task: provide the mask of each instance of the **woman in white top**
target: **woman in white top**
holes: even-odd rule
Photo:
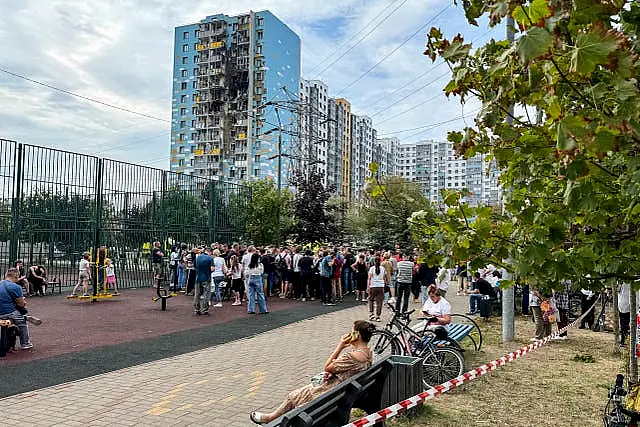
[[[248,295],[249,293],[248,310],[248,314],[255,314],[255,305],[257,301],[261,314],[268,314],[265,297],[263,291],[263,279],[264,267],[260,260],[260,253],[254,252],[251,256],[248,267],[245,272],[245,277],[248,277]]]
[[[221,283],[224,282],[227,271],[224,259],[220,257],[220,252],[217,248],[213,252],[213,270],[211,274],[212,282],[212,289],[210,305],[211,305],[214,295],[217,301],[214,307],[222,307]]]
[[[384,297],[384,289],[387,278],[387,270],[381,266],[381,262],[379,257],[374,258],[374,265],[369,269],[368,280],[368,284],[367,288],[369,297],[369,309],[370,315],[369,319],[380,323],[380,318]],[[376,312],[374,316],[374,301],[376,305]]]

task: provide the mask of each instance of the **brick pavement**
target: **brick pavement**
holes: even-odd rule
[[[347,331],[354,320],[366,318],[368,310],[364,307],[355,307],[294,323],[253,337],[80,380],[9,397],[0,400],[5,423],[20,425],[26,422],[36,426],[132,426],[136,425],[163,426],[218,426],[243,427],[252,425],[247,416],[252,409],[271,409],[277,406],[288,392],[307,383],[312,376],[320,371],[329,353],[341,335]],[[465,312],[466,298],[456,296],[449,297],[456,313]]]

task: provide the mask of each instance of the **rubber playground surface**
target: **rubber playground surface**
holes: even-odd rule
[[[248,315],[246,305],[233,306],[227,301],[222,308],[211,307],[209,316],[195,316],[192,309],[193,297],[179,295],[168,300],[167,311],[161,312],[160,302],[152,302],[153,289],[145,288],[126,290],[117,298],[94,301],[67,300],[65,296],[29,297],[27,307],[32,315],[42,318],[43,324],[39,326],[30,325],[30,334],[35,347],[31,350],[13,352],[0,359],[0,397],[7,396],[132,366],[201,349],[250,336],[325,313],[351,307],[356,304],[346,302],[333,307],[322,306],[318,301],[304,303],[270,297],[267,302],[270,313],[266,315]]]

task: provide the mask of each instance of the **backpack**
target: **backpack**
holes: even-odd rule
[[[284,257],[280,255],[279,254],[276,260],[276,265],[278,269],[286,269],[287,267],[287,265]]]

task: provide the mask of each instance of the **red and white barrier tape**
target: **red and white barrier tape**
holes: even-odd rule
[[[364,427],[371,426],[381,421],[397,416],[410,409],[451,390],[478,377],[482,376],[537,349],[574,326],[593,310],[600,298],[600,296],[590,308],[575,321],[551,335],[505,355],[495,360],[488,362],[442,384],[438,385],[410,398],[395,404],[348,424],[342,427]]]

